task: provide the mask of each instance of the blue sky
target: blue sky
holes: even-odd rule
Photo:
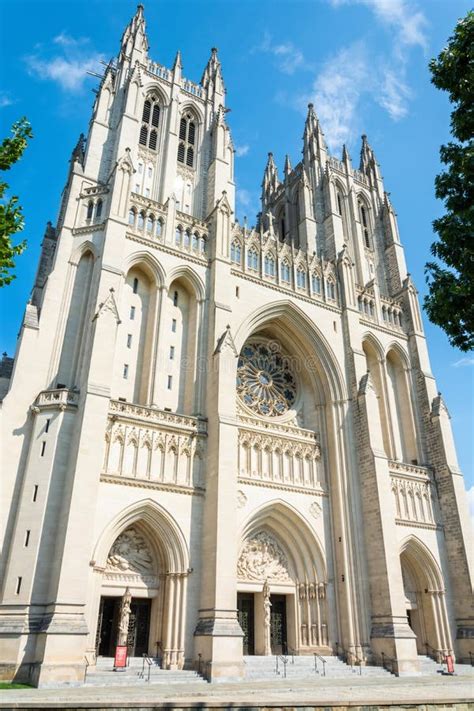
[[[422,296],[425,289],[423,269],[433,237],[431,221],[442,212],[442,205],[434,199],[433,180],[439,169],[438,146],[449,137],[449,105],[446,96],[431,86],[427,62],[442,49],[456,22],[471,6],[463,0],[341,0],[212,0],[147,0],[145,7],[151,58],[170,67],[177,49],[181,49],[185,76],[198,82],[212,46],[218,46],[228,92],[229,119],[236,147],[237,215],[254,221],[267,152],[272,150],[281,171],[286,152],[294,164],[299,161],[307,102],[313,101],[331,150],[338,157],[345,141],[355,163],[359,162],[360,134],[366,132],[382,167],[386,187],[398,213],[401,238],[405,246],[408,266]],[[26,219],[27,252],[18,259],[17,281],[0,291],[1,326],[0,348],[12,355],[24,307],[33,281],[46,220],[55,221],[70,154],[80,132],[86,132],[93,98],[92,90],[97,83],[86,71],[101,71],[101,63],[117,53],[121,34],[137,4],[129,0],[0,0],[0,39],[2,50],[0,74],[0,120],[2,137],[19,116],[27,114],[36,135],[22,161],[7,175],[14,193],[20,196]],[[451,348],[444,333],[425,320],[432,368],[450,410],[461,465],[474,500],[473,447],[473,389],[474,357]]]

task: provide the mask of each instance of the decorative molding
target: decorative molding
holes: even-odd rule
[[[270,489],[274,489],[291,492],[299,493],[313,496],[316,494],[322,496],[328,496],[328,492],[324,489],[319,485],[314,488],[306,488],[301,486],[288,484],[289,483],[270,481],[262,481],[239,476],[237,481],[241,484],[248,485],[257,486]]]
[[[46,409],[57,409],[64,410],[67,408],[72,408],[74,409],[78,407],[80,392],[75,390],[70,390],[63,388],[65,389],[59,389],[45,390],[39,393],[33,406],[35,412]]]
[[[190,487],[176,484],[159,482],[160,481],[131,478],[121,475],[102,473],[100,476],[100,481],[105,483],[121,485],[148,489],[152,489],[166,491],[171,493],[191,495],[204,496],[205,490],[203,487]]]
[[[99,304],[98,309],[93,318],[92,321],[95,321],[101,315],[108,310],[112,313],[116,320],[117,325],[120,325],[121,321],[119,314],[117,305],[114,294],[114,289],[111,287],[109,290],[109,294],[103,302]]]
[[[239,509],[244,508],[248,502],[248,498],[245,493],[241,490],[240,489],[237,493],[237,505]]]

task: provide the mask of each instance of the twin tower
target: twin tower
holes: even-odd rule
[[[303,655],[341,653],[349,661],[378,664],[389,658],[395,674],[417,673],[420,655],[468,657],[473,642],[472,572],[467,545],[467,507],[447,411],[431,373],[416,290],[407,271],[395,217],[375,156],[364,136],[358,169],[344,147],[341,161],[330,155],[313,105],[305,121],[302,160],[293,169],[287,157],[281,178],[270,153],[262,183],[262,208],[255,227],[241,226],[235,218],[234,149],[226,117],[224,81],[217,51],[213,49],[199,84],[184,78],[179,52],[171,69],[150,60],[142,5],[123,34],[118,57],[107,66],[96,96],[87,138],[82,136],[72,154],[57,223],[46,228],[35,284],[22,321],[13,368],[2,368],[2,477],[0,625],[0,673],[38,685],[82,681],[85,666],[113,655],[119,634],[126,635],[129,656],[156,655],[164,668],[200,667],[212,681],[242,678],[245,655],[279,654],[290,648]],[[131,609],[126,631],[119,609],[125,592]]]

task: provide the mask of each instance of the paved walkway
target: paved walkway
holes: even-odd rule
[[[265,708],[282,710],[298,708],[361,707],[383,708],[410,707],[429,704],[445,711],[446,705],[455,706],[456,711],[469,711],[474,709],[474,677],[424,677],[379,679],[362,676],[348,679],[287,680],[283,679],[254,683],[200,685],[186,684],[160,687],[143,683],[143,687],[117,687],[97,688],[91,687],[0,691],[0,709],[46,709],[157,709],[164,708],[205,710],[214,708],[255,710]]]

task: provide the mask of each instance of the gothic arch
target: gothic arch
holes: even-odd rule
[[[166,280],[166,286],[168,290],[172,283],[178,279],[183,279],[191,289],[196,300],[197,301],[204,301],[206,292],[204,284],[200,276],[191,268],[185,265],[181,265],[173,269],[169,274]]]
[[[150,499],[145,499],[131,505],[119,513],[105,528],[100,535],[93,554],[93,559],[97,567],[101,568],[105,567],[109,551],[117,537],[133,524],[137,524],[145,533],[162,571],[169,573],[186,573],[189,568],[189,550],[183,534],[177,523],[169,513],[157,503]]]
[[[314,380],[314,368],[310,369],[316,388],[327,402],[335,401],[339,402],[347,399],[347,394],[342,373],[339,365],[327,341],[321,332],[311,319],[297,306],[288,300],[283,300],[261,306],[247,317],[240,325],[235,335],[234,342],[239,353],[247,339],[255,332],[274,323],[288,329],[288,335],[297,347],[299,353],[303,354],[307,362],[316,367],[319,378]]]
[[[146,100],[150,95],[154,94],[157,96],[160,103],[163,109],[168,108],[170,104],[170,100],[163,91],[161,87],[155,82],[151,81],[143,86],[142,89],[141,104],[142,102],[142,106]]]
[[[447,654],[452,653],[452,642],[448,619],[445,596],[445,588],[443,576],[440,566],[424,543],[414,535],[410,535],[402,543],[400,550],[400,561],[402,572],[408,620],[416,637],[418,652],[434,657],[439,661]]]
[[[327,573],[322,546],[317,536],[308,523],[298,511],[288,503],[279,499],[275,499],[266,503],[252,512],[242,527],[241,538],[242,542],[262,530],[270,532],[286,551],[290,559],[291,566],[298,581],[310,580],[315,578],[319,583],[327,580]]]
[[[402,543],[400,550],[400,555],[406,557],[412,564],[417,573],[418,580],[426,588],[433,590],[444,590],[444,581],[441,569],[431,552],[419,538],[411,533]]]
[[[145,251],[141,251],[139,252],[135,252],[128,256],[125,261],[123,267],[123,272],[125,277],[133,267],[136,267],[142,269],[149,279],[157,288],[161,288],[165,283],[166,279],[165,272],[160,262],[151,254]]]
[[[89,240],[85,240],[85,241],[75,247],[74,251],[73,251],[69,260],[69,263],[75,266],[79,264],[80,259],[88,252],[90,252],[94,262],[97,258],[98,254],[96,246]]]
[[[361,342],[364,344],[364,342],[368,343],[373,349],[379,361],[383,361],[384,357],[385,357],[384,348],[380,340],[376,336],[376,335],[370,332],[365,332],[362,336]]]
[[[204,123],[204,118],[203,114],[201,110],[194,102],[188,100],[184,100],[186,101],[180,106],[178,117],[180,119],[184,115],[186,111],[188,111],[193,114],[196,118],[199,126],[202,127]]]

